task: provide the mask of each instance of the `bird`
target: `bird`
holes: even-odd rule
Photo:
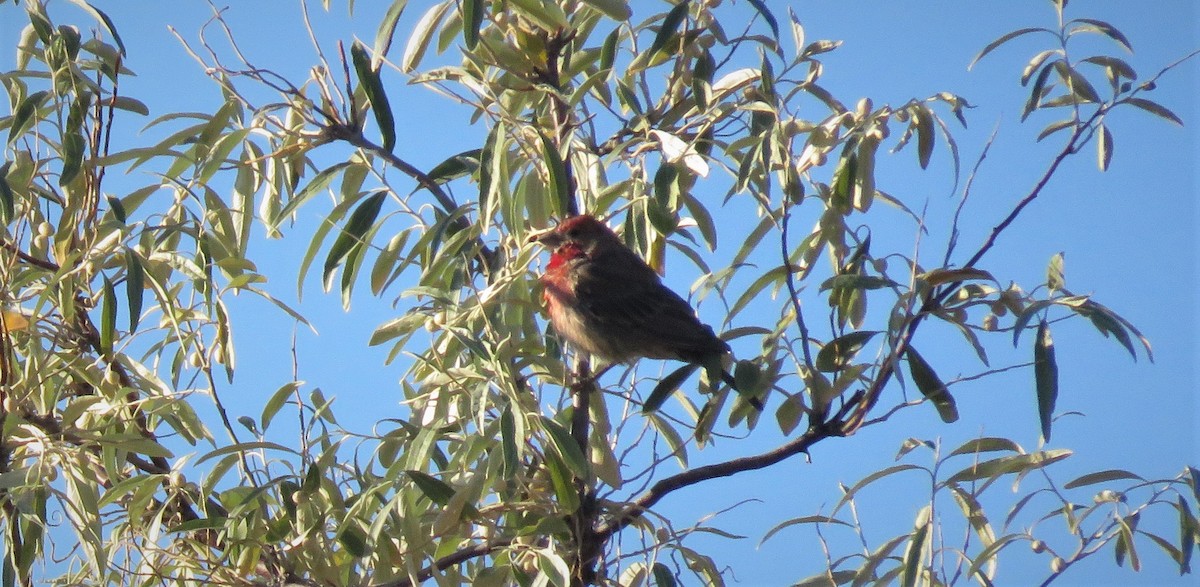
[[[581,214],[565,219],[552,228],[535,233],[527,241],[540,244],[551,251],[550,260],[539,280],[543,287],[543,296],[553,328],[573,348],[610,363],[629,363],[641,358],[675,360],[719,371],[722,379],[736,391],[735,379],[724,369],[722,359],[730,350],[729,344],[717,336],[711,327],[701,322],[688,302],[663,284],[657,272],[632,250],[606,225],[591,215]],[[750,397],[752,405],[761,410],[761,403]]]

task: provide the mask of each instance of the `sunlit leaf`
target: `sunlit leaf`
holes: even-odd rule
[[[901,583],[904,587],[912,587],[916,585],[920,577],[923,566],[925,542],[930,530],[930,523],[932,511],[931,506],[926,505],[918,513],[914,525],[914,529],[909,538],[909,543],[904,556]]]
[[[968,66],[968,70],[972,68],[979,61],[985,56],[1000,46],[1009,41],[1020,36],[1031,33],[1040,31],[1055,34],[1050,30],[1042,28],[1022,28],[1005,34],[988,44],[972,59]]]
[[[1170,110],[1156,102],[1147,99],[1139,98],[1127,98],[1125,102],[1144,110],[1169,121],[1179,126],[1184,126],[1183,120],[1180,117]]]

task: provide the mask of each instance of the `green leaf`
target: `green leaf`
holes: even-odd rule
[[[626,2],[621,0],[583,0],[584,4],[588,5],[616,21],[623,22],[629,19],[632,15],[632,10]]]
[[[925,397],[933,403],[944,423],[952,423],[959,418],[955,401],[945,385],[932,368],[917,352],[914,347],[909,346],[905,353],[911,375],[918,388]]]
[[[129,329],[131,333],[136,331],[139,323],[143,305],[144,293],[144,270],[138,255],[133,249],[126,249],[126,284],[129,313]]]
[[[1054,69],[1053,62],[1042,68],[1030,89],[1030,94],[1023,110],[1022,115],[1020,120],[1023,121],[1039,106],[1045,86],[1050,74]]]
[[[74,4],[89,14],[94,18],[100,21],[111,35],[119,48],[122,55],[126,55],[126,50],[121,38],[110,18],[102,11],[96,8],[84,0],[69,0]]]
[[[7,180],[7,177],[12,161],[5,161],[0,167],[0,224],[6,224],[11,221],[15,214],[15,196]]]
[[[1096,144],[1096,163],[1102,172],[1109,170],[1109,164],[1112,160],[1112,134],[1109,130],[1109,126],[1099,125]]]
[[[541,141],[543,158],[547,167],[548,176],[548,187],[552,189],[553,198],[551,202],[555,213],[561,217],[566,215],[567,211],[572,209],[569,204],[571,197],[568,173],[564,161],[557,148],[547,136],[539,131],[539,136]]]
[[[1125,102],[1165,119],[1179,126],[1184,126],[1183,120],[1173,112],[1165,107],[1151,100],[1139,98],[1127,98]]]
[[[918,512],[904,557],[901,584],[905,587],[913,587],[921,576],[923,559],[922,555],[930,528],[931,506],[927,505]]]
[[[1024,453],[1024,451],[1018,444],[1007,438],[989,437],[983,437],[968,441],[951,452],[949,456],[963,455],[966,454],[974,455],[986,452],[996,452],[1000,451],[1011,452]]]
[[[70,183],[82,169],[82,163],[85,152],[86,142],[82,134],[78,132],[68,132],[62,138],[62,167],[59,182],[60,187]]]
[[[510,405],[506,406],[501,415],[500,424],[504,474],[506,478],[512,478],[517,472],[521,464],[516,436],[515,418]]]
[[[828,515],[834,515],[839,511],[842,506],[851,501],[858,492],[876,481],[898,473],[914,470],[929,472],[926,468],[911,464],[901,464],[891,466],[881,470],[875,471],[857,482],[850,488],[844,490],[844,494]]]
[[[380,190],[365,200],[353,211],[339,235],[332,245],[324,265],[323,278],[326,288],[330,287],[329,280],[334,270],[352,253],[363,248],[365,244],[363,238],[375,221],[387,194],[386,190]]]
[[[1065,289],[1064,258],[1064,253],[1060,252],[1052,256],[1047,266],[1046,273],[1046,284],[1048,289],[1052,292]]]
[[[977,463],[958,471],[947,479],[945,483],[960,483],[985,479],[996,478],[1003,475],[1026,472],[1044,467],[1069,457],[1073,453],[1066,449],[1054,449],[1028,454],[1008,456]]]
[[[763,0],[749,0],[749,2],[764,19],[772,30],[775,40],[779,41],[779,27],[778,22]]]
[[[989,53],[1010,40],[1029,33],[1042,31],[1054,34],[1053,32],[1043,28],[1022,28],[1005,34],[985,46],[974,58],[968,65],[968,71],[979,61]]]
[[[442,481],[430,475],[420,471],[414,470],[406,470],[405,473],[414,483],[423,494],[436,504],[444,506],[448,503],[455,493],[454,489]]]
[[[893,281],[883,277],[855,274],[842,274],[830,278],[821,284],[819,291],[824,291],[834,289],[858,289],[871,290],[892,287],[898,285]]]
[[[10,129],[8,141],[9,145],[13,144],[25,129],[48,93],[47,91],[40,91],[32,94],[25,98],[16,108],[10,120]]]
[[[337,535],[337,540],[350,555],[357,558],[362,558],[367,556],[372,552],[368,545],[368,539],[366,534],[359,528],[351,523],[347,523]]]
[[[1109,470],[1095,472],[1083,475],[1065,484],[1063,489],[1073,489],[1095,484],[1119,480],[1130,480],[1145,481],[1144,478],[1134,473],[1120,469],[1111,469]]]
[[[548,451],[545,455],[545,466],[550,475],[555,495],[561,507],[568,512],[575,512],[580,506],[579,497],[574,485],[571,472],[556,452]]]
[[[543,428],[547,433],[549,439],[557,454],[561,457],[563,462],[577,478],[586,479],[588,475],[588,463],[580,447],[563,427],[552,419],[542,416],[541,420]]]
[[[271,422],[275,416],[288,400],[293,397],[296,390],[304,383],[300,381],[292,381],[280,387],[277,391],[273,393],[264,406],[260,418],[260,426],[265,433]]]
[[[394,34],[400,18],[409,0],[394,0],[385,13],[380,22],[376,35],[373,51],[372,69],[379,70],[383,59],[389,51],[394,38]]]
[[[1073,102],[1084,102],[1097,103],[1102,100],[1094,87],[1087,81],[1085,77],[1073,68],[1068,65],[1066,61],[1061,60],[1053,62],[1054,67],[1060,77],[1069,87],[1073,95],[1077,100]]]
[[[1048,442],[1050,438],[1052,419],[1058,393],[1058,368],[1056,363],[1054,347],[1047,321],[1043,319],[1040,323],[1034,349],[1034,367],[1036,383],[1039,415],[1043,439]]]
[[[483,20],[485,9],[484,0],[462,0],[461,5],[463,24],[462,30],[467,50],[474,50],[479,42],[479,35]]]
[[[390,153],[394,150],[396,139],[396,134],[393,114],[389,102],[379,75],[379,70],[374,68],[364,46],[359,42],[355,42],[351,48],[351,55],[359,81],[371,107],[382,136],[384,150]]]
[[[1133,52],[1131,44],[1125,35],[1119,30],[1107,22],[1095,19],[1079,18],[1072,21],[1090,25],[1090,27],[1078,27],[1070,32],[1069,35],[1077,32],[1097,32],[1109,37],[1121,45],[1128,51]]]
[[[454,6],[454,2],[440,2],[428,9],[414,27],[406,45],[404,54],[401,63],[401,69],[406,73],[410,73],[418,67],[431,42],[433,36],[447,11]]]
[[[100,352],[105,355],[111,355],[113,351],[117,308],[114,286],[107,276],[103,276],[103,292],[100,333]]]
[[[651,413],[657,411],[669,396],[679,389],[683,382],[699,369],[699,364],[687,364],[668,374],[660,380],[647,398],[642,408],[642,413]]]
[[[854,357],[869,340],[879,333],[878,331],[855,331],[834,339],[821,348],[815,360],[815,365],[817,369],[828,372],[840,370],[848,366]]]
[[[689,0],[680,0],[666,15],[647,53],[648,55],[652,55],[663,49],[674,35],[686,18],[690,2]]]

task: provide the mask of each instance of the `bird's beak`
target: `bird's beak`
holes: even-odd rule
[[[540,231],[535,232],[528,237],[527,242],[536,242],[550,249],[554,249],[563,243],[562,238],[556,231],[554,226]]]

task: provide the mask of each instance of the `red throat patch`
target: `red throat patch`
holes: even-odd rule
[[[584,256],[583,250],[575,243],[568,242],[564,244],[552,253],[547,270],[553,270],[563,266],[572,259],[579,257]]]

